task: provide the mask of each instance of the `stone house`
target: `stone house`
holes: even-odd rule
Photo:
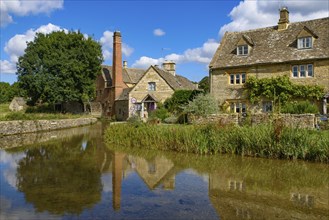
[[[121,40],[121,36],[120,32],[115,32],[113,38],[113,66],[102,65],[102,73],[97,77],[96,84],[96,99],[95,101],[100,103],[102,107],[102,115],[107,116],[114,117],[118,120],[125,120],[134,115],[145,117],[152,111],[156,109],[158,103],[163,103],[167,98],[171,97],[175,90],[192,90],[197,89],[197,85],[193,83],[186,78],[176,74],[175,67],[175,63],[171,61],[167,61],[162,64],[162,68],[155,66],[150,66],[147,70],[135,68],[128,68],[126,61],[122,62]]]
[[[258,78],[268,78],[285,75],[289,76],[290,80],[295,84],[314,85],[318,85],[324,87],[325,93],[329,93],[329,17],[301,22],[289,23],[289,10],[285,7],[280,10],[280,16],[278,25],[271,27],[262,28],[238,32],[226,32],[209,66],[210,92],[217,99],[223,110],[233,112],[244,112],[248,110],[255,112],[271,112],[273,108],[271,100],[265,100],[253,105],[249,102],[243,86],[247,79],[251,76]],[[317,104],[325,103],[325,100],[320,100]],[[323,114],[325,107],[320,108]]]
[[[26,102],[23,97],[14,97],[9,106],[9,109],[12,111],[20,111],[24,110],[25,107],[26,109],[27,104],[26,106]]]

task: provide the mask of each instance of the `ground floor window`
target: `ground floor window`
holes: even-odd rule
[[[271,101],[264,101],[263,104],[263,112],[272,112],[273,110],[273,106]]]
[[[233,113],[245,113],[246,111],[246,104],[241,102],[231,102],[230,107],[230,112]]]

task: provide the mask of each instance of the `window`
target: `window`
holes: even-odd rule
[[[297,78],[313,77],[314,72],[313,69],[313,64],[308,64],[306,65],[296,65],[292,66],[292,77]]]
[[[263,112],[272,112],[272,102],[270,101],[265,101],[267,102],[263,102]]]
[[[230,112],[235,113],[245,113],[246,111],[246,104],[244,103],[234,103],[234,102],[230,104]]]
[[[156,91],[156,83],[154,82],[149,82],[148,85],[148,90],[151,91]]]
[[[142,109],[142,104],[140,103],[135,103],[135,110],[137,111],[141,111]]]
[[[237,55],[248,55],[248,45],[240,45],[242,46],[238,46],[237,49]]]
[[[231,85],[235,85],[244,84],[246,81],[246,74],[244,73],[238,73],[236,74],[230,74],[230,83]]]
[[[302,38],[298,38],[298,49],[303,49],[312,48],[312,37],[304,37]]]

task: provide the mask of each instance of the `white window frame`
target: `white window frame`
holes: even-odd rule
[[[314,68],[313,64],[304,64],[300,65],[293,65],[292,68],[292,78],[310,78],[314,77]]]
[[[156,83],[154,82],[148,82],[148,91],[156,91]]]
[[[248,45],[239,45],[237,48],[237,55],[244,56],[248,55],[249,53],[249,49]]]
[[[311,36],[307,37],[298,38],[298,49],[309,49],[313,47],[313,40]]]
[[[229,75],[229,84],[232,85],[241,85],[245,84],[246,80],[246,73],[233,73]]]
[[[243,102],[231,102],[230,105],[230,112],[233,113],[246,113],[247,109],[247,107],[245,103]]]

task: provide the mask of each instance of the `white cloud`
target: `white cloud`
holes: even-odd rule
[[[329,2],[326,0],[302,1],[288,0],[283,2],[278,0],[274,1],[252,0],[245,0],[241,1],[239,5],[233,8],[229,15],[233,21],[221,27],[219,33],[220,36],[223,36],[226,31],[232,32],[233,31],[240,31],[258,28],[262,27],[271,26],[277,25],[279,18],[279,9],[283,6],[287,6],[290,12],[290,22],[294,22],[299,21],[308,20],[325,17],[329,17]]]
[[[158,28],[159,29],[155,29],[153,32],[154,35],[157,36],[161,36],[165,35],[165,33],[162,29]]]
[[[3,27],[13,22],[13,18],[12,17],[13,15],[18,16],[26,16],[32,14],[34,15],[37,14],[43,13],[48,14],[52,12],[54,10],[63,8],[63,5],[64,1],[62,0],[53,0],[49,1],[39,0],[28,1],[24,0],[8,0],[6,1],[0,1],[0,5],[1,23],[0,22],[1,27]]]
[[[35,37],[36,33],[40,33],[47,34],[56,31],[64,30],[66,32],[68,31],[56,25],[49,23],[50,24],[40,26],[38,29],[34,30],[35,29],[30,29],[23,34],[18,34],[11,38],[6,44],[4,50],[9,56],[10,57],[10,61],[6,60],[1,60],[1,66],[0,73],[15,73],[16,71],[16,63],[18,60],[19,56],[22,56],[27,46],[27,42],[33,41]]]
[[[6,60],[0,60],[0,73],[7,73],[14,74],[16,71],[16,65],[13,63]]]
[[[104,32],[102,37],[100,38],[100,42],[102,46],[104,60],[110,60],[112,59],[113,41],[113,36],[114,32],[108,31],[108,30]],[[127,57],[129,57],[133,52],[135,50],[128,45],[122,42],[122,53]]]
[[[150,66],[151,65],[158,65],[162,64],[165,60],[171,60],[175,62],[177,64],[181,63],[192,62],[204,64],[209,64],[214,54],[217,49],[219,44],[213,39],[210,39],[204,43],[201,47],[190,49],[185,50],[182,54],[178,54],[174,53],[164,56],[166,57],[156,59],[145,56],[143,56],[132,65],[134,67],[146,68]]]

